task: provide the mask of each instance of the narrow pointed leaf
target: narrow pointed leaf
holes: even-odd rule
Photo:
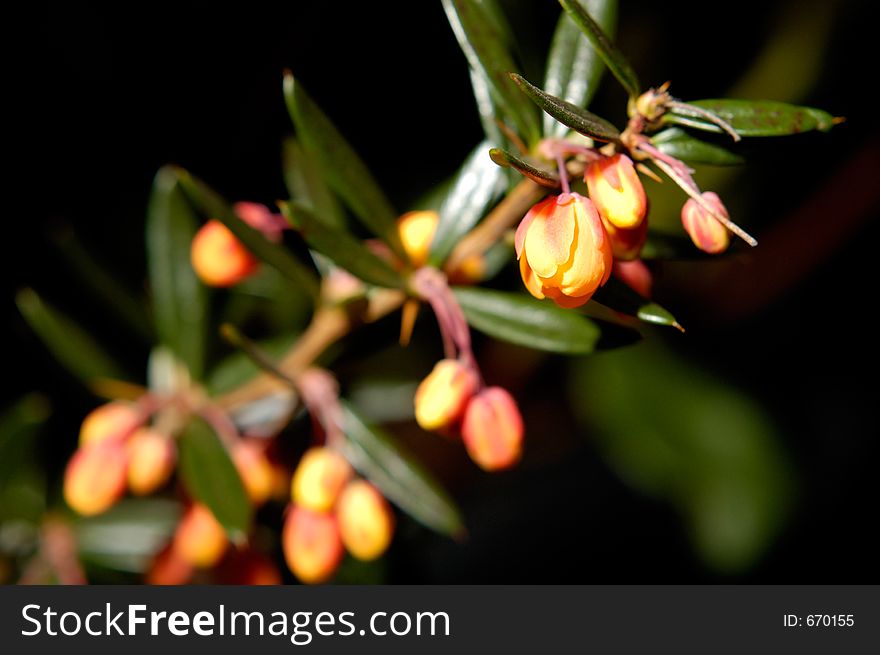
[[[285,182],[293,199],[311,209],[316,219],[330,226],[341,229],[346,226],[342,208],[322,178],[315,157],[309,155],[295,139],[287,138],[283,145],[283,158]]]
[[[491,160],[499,166],[507,168],[512,168],[533,181],[542,186],[556,189],[560,187],[560,179],[558,173],[537,168],[520,158],[499,148],[492,148],[489,153]]]
[[[511,73],[511,77],[525,94],[544,111],[563,124],[579,133],[599,141],[619,141],[620,131],[608,121],[576,105],[549,94],[530,83],[518,74]]]
[[[590,41],[593,46],[613,74],[632,98],[636,98],[640,93],[640,87],[637,75],[627,60],[603,30],[601,26],[590,14],[580,0],[559,0],[561,5]]]
[[[542,302],[522,294],[467,287],[456,287],[454,293],[466,316],[468,323],[478,330],[496,338],[530,348],[553,352],[575,354],[587,354],[594,350],[600,336],[600,330],[594,322],[577,313],[559,308],[549,302]]]
[[[662,131],[652,137],[652,143],[662,152],[690,164],[705,164],[723,166],[738,165],[744,163],[745,158],[730,149],[711,142],[699,139],[683,130],[676,128],[671,128]]]
[[[232,541],[240,543],[246,538],[250,527],[251,509],[242,481],[226,449],[208,425],[202,419],[194,419],[178,440],[180,465],[179,470],[186,489],[193,498],[208,507],[226,531]]]
[[[671,313],[659,304],[644,298],[624,283],[612,276],[605,285],[597,290],[593,297],[594,301],[621,313],[636,317],[644,322],[671,327],[683,331],[682,327]]]
[[[366,424],[350,405],[344,404],[344,415],[346,439],[345,455],[355,468],[371,482],[393,503],[423,525],[440,533],[452,536],[461,536],[465,531],[460,511],[453,500],[428,471],[421,466],[414,457],[385,433]]]
[[[564,12],[560,17],[552,41],[545,74],[544,89],[549,93],[578,106],[587,107],[596,91],[604,69],[604,62],[590,42],[568,15]],[[617,0],[580,0],[586,9],[595,19],[605,34],[613,34],[616,28],[617,14]],[[563,137],[567,130],[563,125],[546,114],[543,117],[543,133],[545,137]]]
[[[481,72],[470,69],[470,75],[472,90],[480,119],[486,139],[491,143],[501,145],[507,145],[509,141],[500,128],[498,121],[502,113],[492,96],[489,84]]]
[[[824,132],[830,130],[839,120],[823,110],[780,102],[763,100],[754,100],[712,99],[695,101],[688,103],[716,114],[733,127],[740,136],[751,137],[783,136],[816,130]],[[711,132],[722,132],[721,128],[701,118],[670,113],[664,116],[663,121]]]
[[[173,169],[166,167],[157,173],[149,203],[146,227],[146,239],[155,328],[160,342],[170,347],[187,366],[194,377],[199,378],[203,373],[207,327],[207,291],[198,279],[192,267],[190,257],[191,242],[198,228],[198,220],[181,189]]]

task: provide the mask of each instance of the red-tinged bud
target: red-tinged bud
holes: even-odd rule
[[[194,569],[191,564],[179,556],[170,543],[158,553],[150,565],[145,575],[145,583],[151,585],[180,585],[188,583],[194,575]]]
[[[683,225],[695,245],[700,249],[711,254],[722,253],[729,246],[730,234],[726,228],[692,197],[683,206],[681,216]],[[714,211],[725,218],[729,217],[726,209],[718,196],[713,192],[704,192],[701,197]]]
[[[97,515],[107,510],[124,494],[126,481],[127,456],[124,444],[118,440],[111,439],[92,443],[78,449],[69,461],[65,472],[63,489],[65,501],[74,510],[80,514],[87,516]]]
[[[173,540],[172,545],[176,555],[193,566],[201,568],[209,568],[213,566],[221,559],[229,544],[227,534],[222,526],[206,506],[199,504],[193,504],[188,509],[177,526]]]
[[[648,232],[648,221],[643,221],[637,226],[631,229],[624,229],[616,227],[603,219],[603,224],[606,229],[607,234],[611,244],[612,253],[615,260],[631,261],[638,258],[646,241]]]
[[[277,567],[264,554],[252,549],[248,549],[240,551],[233,550],[224,558],[216,571],[219,584],[230,585],[268,586],[282,584],[281,574]]]
[[[282,537],[282,544],[286,562],[293,574],[302,582],[308,584],[317,584],[328,580],[335,572],[344,554],[344,550],[336,518],[331,514],[314,512],[303,507],[292,506],[286,517]]]
[[[439,214],[434,211],[412,211],[401,216],[398,220],[398,230],[402,244],[411,264],[415,267],[423,266],[427,262],[431,245],[439,220]]]
[[[590,200],[576,193],[564,193],[543,200],[531,208],[517,229],[515,244],[523,281],[530,293],[538,299],[549,297],[561,307],[576,307],[586,303],[598,287],[606,282],[611,273],[612,261],[611,243],[597,211]]]
[[[264,447],[252,441],[238,441],[231,452],[232,460],[242,480],[246,492],[252,503],[256,505],[262,505],[272,496],[274,484],[274,469],[266,455]]]
[[[586,168],[584,180],[587,185],[590,197],[603,219],[618,228],[633,229],[643,221],[647,213],[647,200],[644,188],[630,158],[623,154],[614,155],[594,161]]]
[[[341,537],[344,545],[353,556],[361,560],[367,561],[375,559],[383,554],[390,544],[394,530],[394,516],[390,506],[380,492],[367,481],[360,479],[349,483],[343,491],[338,502],[337,515]]]
[[[200,229],[193,239],[191,250],[191,263],[197,275],[206,285],[218,287],[228,287],[239,283],[254,273],[258,267],[258,262],[254,257],[226,226],[216,220],[211,220]]]
[[[613,269],[614,275],[643,297],[650,298],[652,293],[653,281],[652,275],[650,271],[642,260],[634,260],[632,261],[615,261]]]
[[[353,468],[342,455],[326,447],[312,447],[304,454],[295,470],[291,485],[291,498],[296,505],[315,512],[329,512],[335,504],[343,488],[353,474]]]
[[[419,385],[414,397],[415,416],[418,423],[424,430],[438,430],[450,427],[460,420],[468,401],[475,392],[479,383],[476,373],[469,367],[454,359],[445,359],[438,362],[432,371]]]
[[[169,436],[151,429],[141,428],[134,433],[126,444],[129,460],[127,477],[129,489],[136,495],[147,495],[158,489],[167,482],[173,472],[176,460],[176,445]]]
[[[115,401],[99,406],[86,416],[81,425],[79,437],[79,445],[83,446],[110,438],[119,439],[126,437],[134,431],[144,420],[141,414],[134,404],[122,401]]]
[[[272,212],[269,208],[262,204],[250,202],[238,202],[233,205],[233,212],[251,227],[261,232],[267,239],[276,243],[280,242],[283,237],[283,231],[289,227],[287,222],[282,215]]]
[[[468,405],[462,427],[463,440],[470,457],[482,468],[488,472],[507,468],[518,462],[521,456],[524,428],[520,412],[515,401],[507,391],[499,387],[489,387],[477,394]]]

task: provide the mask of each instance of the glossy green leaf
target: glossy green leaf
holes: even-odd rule
[[[533,349],[572,354],[585,354],[594,351],[601,331],[593,321],[572,311],[559,308],[549,301],[542,302],[520,293],[503,292],[472,287],[456,287],[454,293],[466,316],[468,323],[478,330],[496,338]]]
[[[332,227],[317,220],[309,209],[292,203],[282,203],[282,212],[303,237],[312,249],[326,256],[339,266],[367,283],[390,288],[401,288],[404,280],[390,265],[371,252],[364,244],[349,233]]]
[[[120,379],[125,377],[120,368],[102,348],[94,338],[65,315],[41,299],[33,289],[23,289],[16,295],[16,302],[20,312],[33,330],[59,362],[73,374],[87,384],[99,378],[107,378]]]
[[[773,101],[753,100],[712,99],[695,101],[688,103],[712,112],[732,126],[741,137],[753,137],[782,136],[817,130],[828,131],[838,122],[832,115],[822,110]],[[721,128],[697,116],[688,116],[675,113],[667,113],[664,117],[663,121],[712,132],[722,132]]]
[[[604,62],[590,42],[568,15],[564,12],[560,17],[553,38],[548,58],[544,84],[545,91],[577,106],[588,107],[598,87],[604,68]],[[617,0],[580,0],[587,12],[593,16],[605,34],[613,34],[616,28],[617,16]],[[548,113],[543,115],[543,133],[545,137],[564,137],[567,131],[566,127],[552,118]]]
[[[165,167],[156,174],[149,203],[146,227],[146,241],[155,326],[159,340],[172,349],[188,367],[192,375],[198,379],[203,373],[207,324],[207,291],[197,278],[190,262],[191,242],[198,228],[197,218],[180,189],[178,178],[173,169]]]
[[[592,300],[621,313],[636,317],[645,322],[665,326],[673,327],[683,332],[682,327],[671,313],[659,304],[644,298],[626,284],[612,276],[605,285],[599,288],[594,295]]]
[[[251,516],[251,508],[241,479],[226,449],[212,430],[203,420],[197,418],[191,422],[178,441],[179,453],[179,469],[184,485],[191,496],[209,508],[234,542],[242,543],[248,534]]]
[[[305,151],[301,145],[294,138],[287,138],[283,145],[283,158],[285,182],[293,199],[311,209],[316,219],[335,228],[344,229],[345,220],[342,208],[321,176],[316,157]]]
[[[730,149],[711,142],[699,139],[685,131],[678,128],[669,128],[651,137],[654,145],[662,152],[675,158],[691,164],[705,164],[723,166],[738,165],[744,163],[745,159]]]
[[[205,217],[219,220],[261,261],[274,268],[297,286],[315,297],[318,292],[318,282],[313,272],[298,260],[280,244],[273,243],[264,237],[262,233],[251,227],[239,218],[225,200],[203,182],[182,169],[177,169],[177,174],[182,188],[193,203]]]
[[[627,60],[603,30],[600,25],[588,11],[581,0],[559,0],[561,5],[586,36],[610,70],[626,90],[632,99],[639,96],[641,92],[637,75]]]
[[[397,213],[362,160],[296,79],[288,71],[284,78],[284,94],[289,112],[306,155],[315,159],[321,175],[350,208],[363,224],[377,236],[383,239],[401,257],[406,256],[396,228]]]
[[[510,76],[527,96],[544,111],[563,124],[579,133],[599,141],[619,141],[620,131],[612,124],[606,120],[578,106],[549,94],[525,80],[522,76],[514,73]]]
[[[504,177],[488,156],[489,142],[483,141],[473,150],[457,174],[439,209],[440,219],[431,246],[431,262],[435,265],[441,264],[462,237],[466,234],[478,223],[504,190]]]
[[[489,151],[489,155],[492,161],[499,166],[506,168],[511,168],[540,185],[546,187],[556,189],[560,188],[560,179],[557,172],[539,168],[516,156],[499,148],[494,148]]]
[[[527,144],[534,144],[540,136],[538,120],[534,109],[521,95],[508,77],[509,72],[517,70],[508,46],[511,41],[499,11],[493,0],[442,0],[450,24],[471,68],[487,82],[493,99],[502,115],[496,117],[510,123]]]
[[[368,426],[350,406],[344,405],[345,432],[346,436],[345,455],[355,468],[371,482],[392,502],[423,525],[438,532],[455,537],[461,536],[465,531],[460,512],[455,503],[429,472],[420,465],[417,460],[390,436],[375,428]]]

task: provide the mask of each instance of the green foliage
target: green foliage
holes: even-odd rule
[[[39,432],[50,415],[50,406],[45,398],[34,393],[20,398],[0,414],[0,523],[17,519],[36,524],[45,508],[46,486],[44,476],[38,465],[36,449]]]
[[[548,188],[557,189],[560,187],[560,180],[558,172],[546,170],[535,166],[524,160],[510,153],[499,148],[494,148],[489,151],[490,159],[500,167],[511,168],[540,185]]]
[[[791,135],[815,130],[828,131],[833,127],[836,121],[831,114],[818,109],[793,105],[781,102],[762,100],[713,99],[692,101],[688,104],[713,112],[732,126],[741,137],[766,137]],[[664,121],[710,132],[722,132],[721,128],[699,117],[672,113],[664,115]]]
[[[673,327],[683,331],[681,326],[669,311],[657,303],[644,298],[624,283],[612,276],[604,286],[600,287],[594,295],[593,300],[616,311],[627,315],[636,317],[644,322],[664,326]]]
[[[704,164],[720,166],[730,166],[744,163],[744,158],[729,148],[704,140],[699,139],[684,130],[677,128],[668,128],[651,137],[653,144],[665,154],[691,164]]]

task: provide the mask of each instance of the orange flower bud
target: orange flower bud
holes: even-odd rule
[[[137,495],[145,495],[153,492],[167,482],[173,471],[176,459],[176,448],[174,443],[168,436],[154,430],[143,428],[135,432],[126,444],[129,460],[127,477],[130,490]]]
[[[650,298],[652,290],[653,282],[652,274],[642,260],[637,259],[632,261],[615,261],[613,269],[614,275],[638,293],[645,298]]]
[[[191,263],[197,275],[207,286],[226,287],[237,284],[255,272],[258,267],[258,262],[253,256],[225,225],[216,220],[210,220],[198,231],[193,240],[191,248]]]
[[[466,405],[478,386],[478,380],[474,371],[457,360],[451,359],[443,359],[437,363],[432,371],[419,385],[414,396],[415,416],[418,423],[424,430],[437,430],[448,427],[458,422],[462,415]]]
[[[647,213],[647,198],[642,184],[630,158],[623,154],[617,154],[592,162],[586,169],[584,178],[591,198],[602,218],[618,228],[631,229],[639,225],[644,219]]]
[[[412,211],[401,216],[398,220],[398,230],[402,244],[413,266],[418,267],[424,265],[428,258],[432,241],[439,221],[439,214],[434,211]]]
[[[275,472],[272,465],[269,461],[262,446],[252,441],[239,441],[232,450],[231,455],[234,464],[241,478],[248,497],[256,506],[265,503],[273,494]]]
[[[342,455],[325,447],[312,447],[303,455],[294,473],[291,485],[291,496],[294,503],[315,512],[329,512],[336,502],[342,489],[353,474],[352,467]]]
[[[193,566],[207,568],[214,566],[222,557],[228,547],[228,537],[223,527],[206,506],[199,504],[193,504],[188,509],[177,526],[173,539],[172,546],[176,555]]]
[[[65,472],[63,490],[65,500],[70,507],[80,514],[87,516],[97,515],[109,509],[125,492],[127,460],[125,445],[117,440],[110,439],[89,444],[78,449],[69,461]]]
[[[299,580],[307,584],[316,584],[326,581],[334,574],[342,558],[344,551],[336,519],[332,514],[314,512],[304,507],[293,506],[286,517],[282,537],[282,543],[285,559],[290,569]]]
[[[609,239],[611,243],[612,253],[615,260],[619,260],[630,261],[638,258],[647,238],[648,230],[648,221],[643,221],[637,226],[631,229],[626,229],[618,228],[609,222],[603,219],[603,224],[605,228]]]
[[[127,436],[144,420],[134,404],[121,401],[115,401],[99,406],[86,416],[81,425],[78,443],[82,446],[109,438]]]
[[[145,575],[145,583],[151,585],[182,585],[190,581],[194,572],[193,566],[177,554],[170,543],[156,555]]]
[[[715,254],[725,251],[729,244],[729,232],[722,224],[691,197],[684,205],[681,212],[682,224],[696,246],[707,253]],[[715,192],[703,192],[701,198],[719,214],[726,218],[728,217],[727,210]]]
[[[590,200],[576,193],[565,193],[545,199],[531,208],[517,229],[515,244],[523,281],[531,294],[540,299],[548,297],[562,307],[576,307],[585,304],[597,288],[606,282],[611,273],[612,259],[611,244],[598,213]]]
[[[501,387],[489,387],[477,394],[468,405],[463,422],[462,431],[463,440],[470,457],[482,468],[487,471],[493,471],[510,467],[521,458],[524,428],[522,419],[516,403],[509,393]]]
[[[486,258],[484,254],[471,254],[462,261],[455,270],[449,274],[449,280],[450,284],[472,284],[481,280],[486,276]]]
[[[350,482],[343,491],[340,497],[337,509],[337,514],[342,542],[350,553],[358,559],[367,561],[375,559],[383,554],[390,544],[394,529],[394,515],[388,503],[379,491],[367,481],[361,479]]]

